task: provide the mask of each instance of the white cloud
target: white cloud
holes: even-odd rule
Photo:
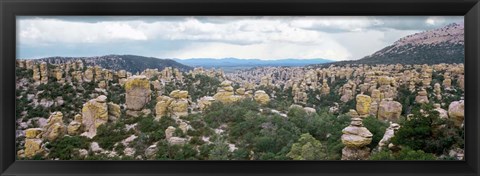
[[[53,19],[34,19],[18,20],[18,34],[20,43],[31,44],[29,45],[68,43],[102,43],[121,40],[148,40],[147,36],[139,29],[130,24],[122,22],[106,22],[94,23],[74,22],[64,21]]]
[[[323,58],[338,60],[342,60],[346,58],[350,57],[349,51],[345,48],[334,41],[330,40],[331,41],[324,44],[314,45],[298,45],[291,43],[284,42],[264,43],[245,45],[238,45],[226,43],[213,42],[197,43],[186,46],[178,50],[174,50],[157,55],[157,57],[164,58],[173,57],[182,59],[191,58],[221,58],[230,57],[250,59],[276,59],[295,58],[300,59]]]
[[[390,44],[397,39],[413,31],[421,31],[421,29],[415,30],[410,29],[418,23],[428,26],[440,25],[448,22],[444,17],[409,18],[408,24],[403,24],[400,17],[394,19],[374,17],[338,17],[320,16],[302,17],[298,16],[284,17],[268,16],[264,17],[176,17],[171,20],[149,18],[145,20],[141,17],[116,20],[112,17],[101,20],[92,20],[93,17],[76,18],[68,21],[68,17],[56,18],[52,17],[38,18],[23,18],[18,19],[17,33],[20,46],[28,46],[32,48],[46,46],[58,46],[59,50],[63,47],[80,47],[93,44],[100,46],[97,50],[102,50],[101,45],[110,46],[128,43],[135,47],[142,46],[142,41],[146,45],[161,43],[159,47],[173,45],[166,51],[162,47],[162,53],[156,55],[163,57],[191,58],[208,57],[218,58],[229,57],[270,59],[291,58],[323,58],[339,60],[352,59],[358,59]],[[140,55],[150,55],[153,53],[136,53]]]

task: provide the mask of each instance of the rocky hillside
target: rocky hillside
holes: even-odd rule
[[[451,63],[464,63],[465,56],[464,45],[464,24],[453,23],[441,28],[435,29],[413,34],[402,38],[390,45],[370,55],[355,61],[345,61],[333,63],[338,65],[349,64],[428,64]]]
[[[463,64],[405,65],[371,66],[367,65],[335,66],[325,68],[275,67],[262,67],[225,74],[220,70],[196,68],[188,72],[182,72],[175,68],[168,67],[163,70],[148,69],[138,73],[105,69],[98,66],[84,66],[84,62],[80,61],[57,64],[37,63],[31,60],[17,60],[16,75],[16,159],[35,160],[464,160],[464,103],[465,81]]]
[[[187,71],[192,69],[191,67],[181,64],[173,60],[167,59],[160,59],[152,57],[148,57],[132,55],[105,55],[107,56],[91,57],[50,57],[46,58],[38,59],[38,61],[43,61],[47,62],[51,64],[60,64],[75,60],[82,60],[85,64],[85,66],[93,66],[97,65],[103,68],[114,70],[125,70],[132,73],[141,72],[147,69],[157,69],[162,70],[167,67],[177,68],[181,71]]]

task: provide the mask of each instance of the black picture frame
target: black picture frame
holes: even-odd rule
[[[1,55],[0,63],[0,172],[2,176],[25,175],[315,175],[330,176],[353,175],[357,176],[388,175],[398,176],[402,175],[469,176],[478,176],[480,167],[479,106],[480,63],[479,43],[480,21],[480,4],[478,0],[274,0],[132,0],[0,0],[0,36],[1,42],[0,51]],[[456,15],[465,16],[465,70],[466,74],[465,89],[465,115],[466,138],[465,147],[465,161],[308,161],[15,161],[15,153],[15,77],[16,33],[15,17],[19,15],[235,15],[388,15]]]

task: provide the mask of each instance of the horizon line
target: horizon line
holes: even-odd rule
[[[26,58],[17,58],[17,60],[35,60],[51,58],[57,57],[70,58],[91,58],[95,57],[116,56],[126,56],[128,55],[133,56],[137,56],[149,58],[163,59],[178,60],[184,60],[205,59],[212,59],[217,60],[228,59],[249,60],[257,60],[268,61],[289,60],[318,60],[339,61],[348,61],[353,59],[338,60],[322,58],[276,58],[272,59],[252,58],[247,58],[227,57],[218,58],[210,57],[203,57],[185,58],[165,57],[147,56],[132,54],[107,54],[105,55],[101,55],[81,56],[49,56],[45,57],[45,56]]]

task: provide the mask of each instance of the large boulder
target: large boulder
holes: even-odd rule
[[[125,87],[126,95],[126,105],[128,110],[139,111],[141,111],[148,102],[150,101],[151,97],[151,93],[150,82],[147,78],[146,76],[142,75],[138,76],[135,76],[129,77],[124,86]]]
[[[156,154],[158,150],[158,149],[157,145],[152,145],[148,147],[145,151],[145,155],[147,159],[155,159]]]
[[[94,99],[93,99],[84,104],[82,110],[82,123],[84,127],[85,132],[81,135],[86,137],[93,138],[96,134],[97,128],[108,121],[108,107],[106,101],[107,97],[103,95],[102,95]]]
[[[172,126],[169,126],[165,131],[165,137],[167,140],[171,138],[171,136],[172,138],[174,133],[176,129],[176,128]]]
[[[420,104],[429,103],[428,97],[427,95],[427,91],[425,90],[421,90],[420,92],[419,90],[417,97],[416,95],[415,101]]]
[[[25,154],[24,152],[25,157],[30,158],[35,156],[36,155],[40,154],[44,152],[44,150],[42,147],[42,142],[44,142],[40,139],[37,138],[33,139],[26,139],[25,142]]]
[[[402,104],[396,101],[388,100],[389,99],[385,99],[380,102],[378,110],[378,118],[382,120],[384,120],[396,122],[399,118],[401,114],[402,110]]]
[[[371,101],[372,101],[370,96],[361,94],[360,94],[356,96],[356,109],[357,111],[360,116],[364,116],[368,114],[369,114],[370,110]]]
[[[169,106],[168,109],[171,114],[177,117],[184,116],[188,115],[188,100],[184,99],[176,99],[172,101]]]
[[[170,93],[170,97],[178,99],[184,99],[188,98],[188,91],[175,90]]]
[[[41,137],[39,136],[43,131],[43,129],[41,128],[30,128],[25,130],[25,135],[27,139],[32,139]]]
[[[121,116],[121,107],[117,104],[110,102],[107,104],[108,110],[108,114],[110,119],[115,120],[120,118]]]
[[[458,127],[462,126],[462,125],[464,121],[464,115],[465,111],[464,104],[464,100],[459,100],[461,101],[454,101],[449,105],[448,112],[449,118],[453,120],[454,124]]]
[[[78,135],[82,133],[83,131],[82,116],[80,114],[76,114],[78,115],[75,115],[74,119],[67,127],[67,133],[70,135]]]
[[[203,97],[199,99],[197,105],[198,103],[199,110],[202,111],[204,110],[212,104],[215,100],[214,98],[209,96],[204,96],[206,97]]]
[[[44,127],[42,135],[41,135],[44,140],[53,141],[54,141],[60,137],[62,137],[66,132],[66,128],[63,122],[63,113],[59,112],[56,112],[52,113],[47,122],[47,125],[45,126]]]
[[[157,103],[155,107],[156,119],[158,120],[162,117],[167,115],[168,113],[168,108],[171,103],[174,99],[167,96],[160,96],[158,97],[157,98]]]
[[[213,97],[216,101],[220,101],[220,102],[228,104],[229,103],[235,102],[241,99],[243,97],[234,95],[234,90],[232,86],[231,87],[232,82],[227,80],[225,80],[219,85],[221,86],[217,88],[217,92]]]
[[[265,105],[269,103],[270,102],[270,98],[266,92],[262,90],[259,90],[255,92],[254,97],[255,101],[260,104],[263,105]]]
[[[82,123],[81,122],[73,121],[71,122],[70,122],[67,128],[67,132],[68,134],[73,136],[74,135],[79,135],[81,132]]]
[[[448,117],[448,111],[447,111],[444,109],[442,109],[440,104],[434,104],[435,111],[439,112],[439,117],[443,119],[449,118]]]

